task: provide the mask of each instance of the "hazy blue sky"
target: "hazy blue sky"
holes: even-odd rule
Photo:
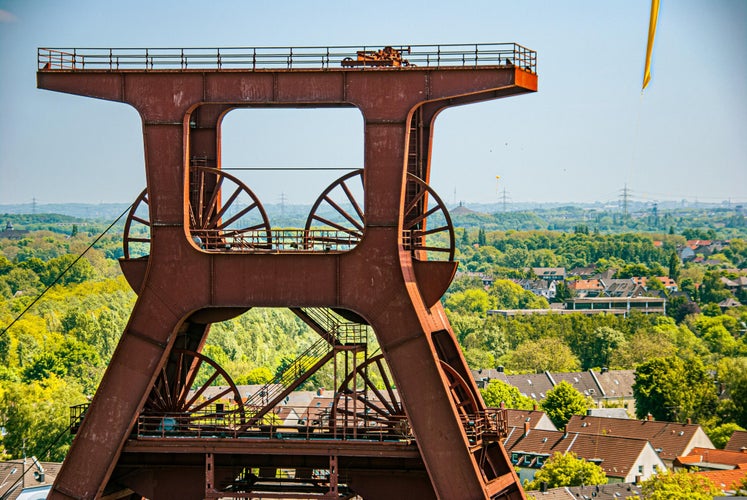
[[[35,89],[36,47],[136,47],[350,45],[517,42],[538,52],[539,93],[450,109],[436,119],[432,184],[447,202],[495,202],[504,187],[513,202],[617,200],[626,183],[635,200],[747,201],[747,3],[743,0],[662,0],[651,83],[642,96],[640,92],[650,5],[649,0],[591,1],[549,0],[457,2],[433,1],[202,1],[0,0],[0,204],[39,202],[131,202],[144,186],[142,135],[137,113],[125,105]],[[355,110],[268,111],[245,110],[228,115],[224,129],[224,166],[362,166],[362,120]],[[300,174],[251,174],[245,179],[265,203],[310,203],[339,172],[323,176]]]

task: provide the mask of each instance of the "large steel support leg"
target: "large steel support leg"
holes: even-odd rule
[[[113,355],[110,363],[65,460],[48,499],[90,499],[101,495],[115,465],[120,452],[135,422],[159,369],[167,355],[181,320],[156,296],[146,288],[138,299],[126,329]]]

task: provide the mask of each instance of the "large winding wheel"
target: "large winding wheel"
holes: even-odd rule
[[[232,175],[215,168],[199,166],[191,166],[190,171],[190,186],[189,207],[190,235],[193,241],[205,251],[249,250],[270,248],[272,240],[269,220],[262,204],[256,195],[240,180]],[[125,224],[123,242],[125,259],[147,256],[150,252],[150,228],[149,199],[146,189],[138,197],[129,212]]]
[[[192,166],[190,170],[190,232],[193,240],[209,251],[220,251],[228,249],[239,250],[249,250],[257,248],[268,249],[271,245],[271,231],[268,217],[260,200],[241,180],[217,168]]]
[[[196,426],[213,426],[242,424],[245,419],[243,400],[237,387],[229,375],[215,361],[200,353],[184,349],[173,349],[170,358],[159,374],[142,411],[145,416],[167,416],[173,419],[172,425],[177,429],[192,428]]]
[[[406,436],[410,434],[409,426],[405,413],[382,353],[370,358],[350,372],[342,382],[336,392],[330,415],[330,425],[338,431],[349,433],[355,432],[361,434],[385,431],[391,434]],[[440,360],[440,366],[448,384],[451,395],[460,416],[465,422],[477,415],[479,406],[467,382],[446,362]]]
[[[404,411],[382,353],[368,359],[349,373],[337,389],[330,415],[330,425],[338,432],[354,433],[379,432],[383,430],[394,434],[409,435],[409,428]]]
[[[305,225],[305,244],[307,248],[346,249],[354,246],[362,239],[365,221],[365,215],[362,201],[364,182],[363,170],[359,169],[349,173],[333,182],[320,196],[313,205]],[[403,230],[403,244],[418,260],[445,260],[454,261],[455,239],[453,226],[446,206],[431,187],[415,175],[408,173],[407,178]],[[433,199],[434,206],[428,210],[428,200]],[[432,223],[432,229],[426,226],[429,219]]]

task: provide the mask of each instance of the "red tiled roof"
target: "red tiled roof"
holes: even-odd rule
[[[582,279],[580,280],[573,281],[568,284],[569,289],[580,290],[587,290],[600,291],[605,289],[599,279],[590,279],[586,280]]]
[[[736,466],[740,464],[747,466],[747,453],[739,451],[724,450],[695,447],[685,456],[678,457],[677,460],[682,463],[706,463]],[[696,462],[691,462],[694,458]]]
[[[739,484],[747,475],[747,469],[733,469],[731,470],[709,471],[695,472],[693,473],[704,476],[712,480],[717,487],[726,491],[732,491],[737,489]]]
[[[649,444],[645,439],[604,435],[595,435],[534,429],[525,435],[523,428],[510,428],[509,434],[504,443],[505,448],[511,453],[522,453],[552,456],[556,452],[564,453],[573,452],[580,458],[588,460],[601,460],[600,466],[609,477],[624,478],[629,475],[638,458]]]
[[[648,440],[657,451],[663,460],[673,460],[677,457],[684,454],[686,449],[693,439],[700,426],[696,424],[684,424],[660,421],[638,420],[573,415],[565,428],[570,432],[580,432],[589,434],[632,437]]]

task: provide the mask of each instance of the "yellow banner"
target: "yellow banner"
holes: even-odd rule
[[[651,78],[651,60],[658,17],[659,5],[659,0],[652,0],[648,36],[648,40],[645,63],[642,90],[646,88]]]

